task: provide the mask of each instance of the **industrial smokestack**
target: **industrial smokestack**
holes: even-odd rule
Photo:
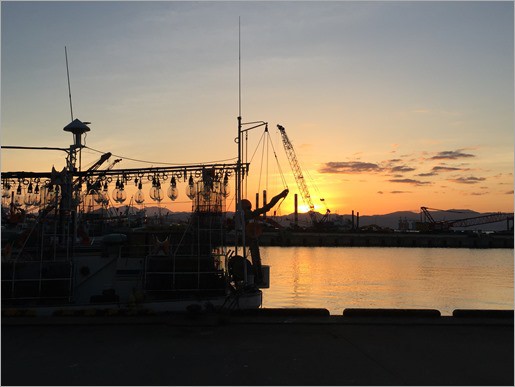
[[[299,194],[295,193],[294,198],[294,223],[297,228],[298,225],[298,195]]]
[[[264,207],[267,203],[267,194],[266,190],[263,190],[263,205]],[[265,219],[267,215],[266,211],[263,215],[263,216]]]

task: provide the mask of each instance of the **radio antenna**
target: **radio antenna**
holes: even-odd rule
[[[241,117],[241,17],[239,17],[238,40],[238,66],[239,74],[238,85],[239,91],[238,89],[239,105],[239,117]]]
[[[67,78],[68,83],[69,99],[70,109],[71,117],[71,121],[75,120],[74,119],[73,115],[72,100],[70,82],[69,71],[67,53],[67,49],[65,45],[65,58],[66,62]]]

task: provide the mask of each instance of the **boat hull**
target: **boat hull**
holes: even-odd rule
[[[74,304],[64,305],[21,306],[10,306],[6,305],[2,307],[2,316],[30,316],[39,317],[62,316],[133,315],[161,314],[170,313],[198,313],[214,311],[246,310],[260,308],[262,304],[262,291],[257,289],[241,294],[231,294],[224,296],[209,296],[198,298],[190,297],[181,299],[167,300],[151,301],[134,304],[112,303],[94,303],[78,305]]]

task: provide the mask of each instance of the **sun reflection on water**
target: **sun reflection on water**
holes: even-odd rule
[[[472,249],[376,248],[285,247],[262,247],[263,264],[271,266],[271,288],[264,290],[263,307],[318,308],[327,308],[331,314],[341,314],[344,308],[421,308],[438,309],[444,315],[451,315],[454,309],[513,309],[513,249],[476,250]]]

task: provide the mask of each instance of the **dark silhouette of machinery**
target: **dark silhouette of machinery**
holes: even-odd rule
[[[498,212],[474,217],[470,217],[452,220],[435,221],[429,210],[456,213],[462,213],[461,211],[451,210],[441,210],[422,206],[421,209],[421,222],[417,222],[417,229],[421,231],[448,231],[452,228],[461,227],[470,227],[485,224],[506,221],[509,229],[509,221],[513,221],[514,217],[514,213],[506,213]]]
[[[319,199],[324,205],[326,210],[325,214],[321,216],[316,212],[309,190],[292,144],[287,135],[283,126],[277,125],[281,135],[284,148],[294,176],[301,195],[304,202],[309,208],[308,213],[310,217],[313,227],[320,227],[327,222],[330,211],[327,207],[324,198]]]

